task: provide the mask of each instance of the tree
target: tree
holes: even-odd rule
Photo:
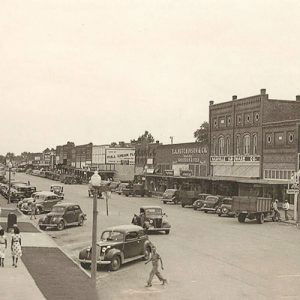
[[[154,142],[154,139],[150,132],[149,132],[146,130],[141,136],[140,135],[136,141],[135,139],[131,140],[132,145],[133,144],[150,143],[152,143]]]
[[[9,151],[6,155],[6,159],[10,160],[11,161],[15,158],[15,154],[10,152]]]
[[[194,133],[194,137],[196,140],[196,142],[198,142],[202,144],[208,144],[208,139],[209,127],[209,123],[205,121],[201,124],[201,125],[199,129],[197,129]]]

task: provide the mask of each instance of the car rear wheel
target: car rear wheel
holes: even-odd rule
[[[85,269],[90,269],[91,268],[91,264],[89,263],[81,263],[81,266]]]
[[[220,217],[223,215],[220,213],[217,215]]]
[[[182,203],[181,205],[184,209],[185,206],[186,205]]]
[[[82,217],[80,217],[78,222],[78,226],[83,226],[84,220],[84,218]]]
[[[256,219],[259,224],[263,224],[264,222],[264,215],[265,214],[261,213],[257,215],[256,218]]]
[[[206,210],[203,211],[206,213],[208,213],[208,211]]]
[[[120,268],[121,264],[121,261],[120,256],[116,255],[111,259],[110,270],[112,271],[116,271]]]
[[[222,212],[223,214],[227,214],[228,213],[228,209],[224,207],[223,209],[222,207]]]
[[[170,230],[165,230],[165,233],[168,234],[170,233]]]
[[[246,214],[239,214],[238,216],[238,220],[240,223],[244,223],[246,218]]]
[[[57,229],[60,231],[64,229],[65,228],[65,224],[64,221],[60,221],[57,226]]]
[[[166,204],[168,202],[164,201],[163,200],[163,204]]]
[[[39,225],[39,228],[44,231],[45,229],[46,231],[46,226],[42,225]]]

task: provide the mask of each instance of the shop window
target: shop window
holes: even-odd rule
[[[250,155],[250,135],[248,134],[246,134],[243,139],[243,145],[244,155]]]
[[[224,137],[220,137],[219,140],[219,155],[222,156],[224,155],[224,145],[225,147],[224,142]]]
[[[257,155],[257,134],[254,134],[253,137],[253,155]]]

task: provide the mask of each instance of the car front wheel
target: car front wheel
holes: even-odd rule
[[[64,229],[65,228],[65,224],[64,221],[60,221],[57,226],[57,229],[60,231]]]
[[[120,256],[116,255],[111,259],[110,270],[112,271],[116,271],[120,268],[121,264],[121,261]]]
[[[42,230],[46,230],[46,226],[42,225],[39,225],[39,228]]]
[[[165,233],[168,234],[170,233],[170,230],[165,230]]]
[[[90,269],[91,268],[91,264],[89,263],[81,263],[81,266],[85,269]]]
[[[146,247],[145,251],[144,252],[144,258],[142,258],[146,261],[150,258],[151,250],[151,248],[150,247]]]

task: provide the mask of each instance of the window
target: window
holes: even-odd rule
[[[224,137],[220,137],[219,140],[219,155],[222,156],[224,155]]]
[[[229,127],[231,124],[231,117],[228,117],[227,122]]]
[[[288,136],[288,139],[289,143],[293,143],[294,141],[294,133],[290,132]]]
[[[226,140],[226,155],[229,156],[230,150],[230,137],[227,137]]]
[[[259,121],[259,113],[255,113],[255,120],[256,122]]]
[[[215,118],[214,123],[214,127],[217,127],[217,120]]]
[[[238,135],[236,139],[236,154],[239,155],[240,155],[240,136]]]
[[[257,155],[257,134],[254,134],[253,137],[253,155]]]
[[[267,143],[270,144],[271,144],[272,140],[272,139],[271,135],[267,135]]]
[[[243,139],[243,143],[244,155],[249,155],[250,153],[250,135],[248,134],[246,134]]]
[[[127,232],[126,239],[126,240],[130,240],[135,239],[138,237],[138,233],[136,232],[129,232],[128,234]]]
[[[247,122],[250,122],[250,115],[247,115]]]
[[[213,138],[212,143],[212,154],[215,155],[217,154],[216,140],[217,139]]]

